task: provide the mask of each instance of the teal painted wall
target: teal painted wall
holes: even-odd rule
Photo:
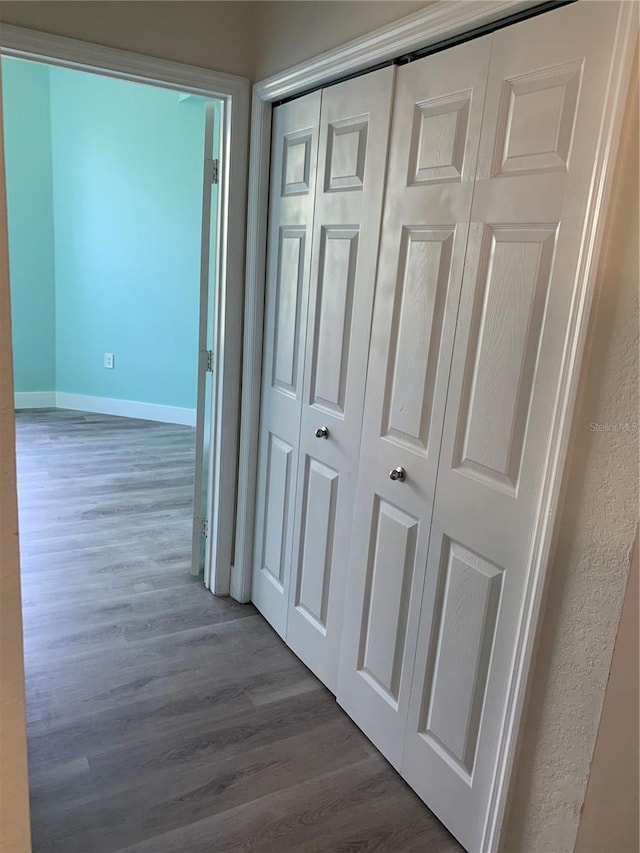
[[[52,215],[52,176],[49,89],[49,72],[45,66],[10,58],[2,58],[4,132],[10,264],[11,305],[15,390],[19,392],[53,391],[55,387],[54,274],[54,241]]]
[[[151,87],[52,67],[50,77],[55,253],[56,391],[193,408],[196,402],[204,102],[180,99],[177,93]],[[115,353],[115,370],[106,370],[102,364],[105,351]]]

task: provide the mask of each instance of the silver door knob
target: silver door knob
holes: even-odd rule
[[[316,438],[328,438],[329,434],[329,429],[325,426],[321,426],[323,427],[318,427],[315,431]]]
[[[406,472],[404,468],[399,466],[393,469],[392,469],[389,475],[391,480],[403,482],[406,478]]]

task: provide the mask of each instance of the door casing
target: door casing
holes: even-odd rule
[[[213,433],[217,438],[211,466],[203,475],[212,478],[212,515],[209,519],[209,535],[213,544],[207,551],[211,563],[205,569],[211,591],[218,595],[228,595],[234,544],[233,540],[237,468],[235,464],[222,464],[222,460],[237,459],[242,348],[241,343],[245,243],[246,199],[246,162],[248,143],[249,97],[250,85],[246,78],[107,47],[4,24],[0,30],[0,54],[155,86],[223,101],[223,119],[219,181],[221,194],[219,244],[221,248],[220,281],[217,297],[217,338],[220,350],[215,355],[214,393],[212,403],[215,419]]]

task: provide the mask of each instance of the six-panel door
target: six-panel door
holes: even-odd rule
[[[322,96],[318,165],[298,469],[287,643],[335,694],[337,684],[345,584],[348,571],[372,305],[380,225],[394,69],[390,67],[327,89]]]
[[[531,558],[537,511],[542,494],[553,412],[565,358],[570,310],[576,291],[578,257],[618,14],[617,3],[577,3],[494,33],[470,230],[445,417],[407,731],[401,773],[468,850],[481,850],[521,620],[527,586],[532,583]]]
[[[491,41],[488,36],[398,69],[364,414],[337,699],[395,766],[400,765],[408,708],[450,361],[461,285]],[[390,480],[390,472],[399,466],[406,472],[404,480]]]
[[[302,399],[307,305],[308,299],[321,94],[317,92],[276,108],[273,114],[272,145],[272,171],[270,192],[262,388],[255,535],[252,587],[252,600],[281,636],[285,637],[286,629],[297,471],[299,430]]]

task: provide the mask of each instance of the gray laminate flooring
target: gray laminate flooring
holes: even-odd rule
[[[17,412],[17,436],[33,846],[36,853],[175,853],[358,851],[452,851],[461,849],[337,705],[331,695],[294,656],[253,607],[214,597],[189,576],[194,434],[190,428],[78,412],[38,410]]]

